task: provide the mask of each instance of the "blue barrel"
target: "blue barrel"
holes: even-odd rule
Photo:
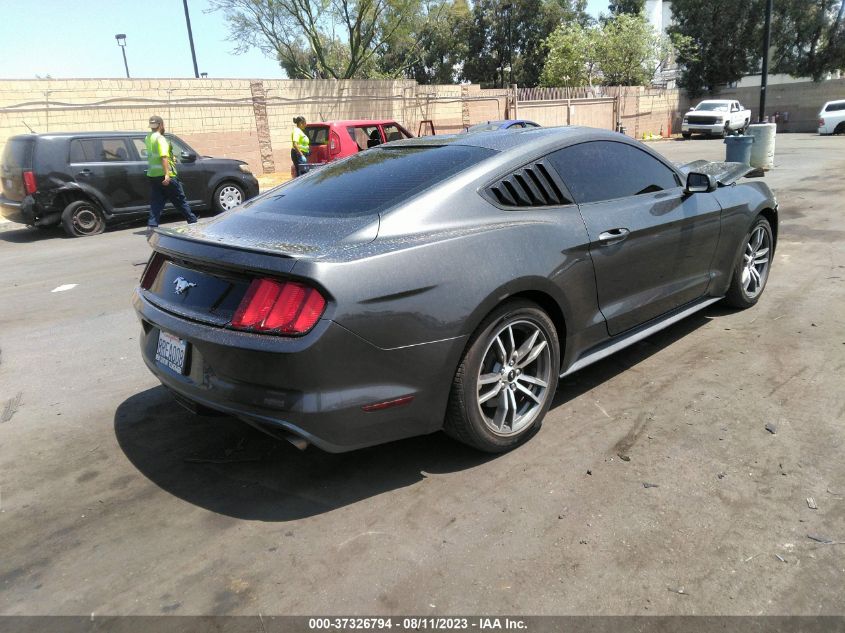
[[[737,135],[735,136],[727,136],[723,139],[726,146],[726,161],[742,163],[750,165],[752,146],[754,141],[754,137],[749,135]]]

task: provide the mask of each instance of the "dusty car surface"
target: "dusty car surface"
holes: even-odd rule
[[[108,224],[145,217],[149,210],[150,197],[144,134],[129,132],[82,132],[72,133],[30,134],[11,137],[5,147],[0,168],[2,191],[0,198],[0,212],[9,221],[44,228],[60,224],[71,237],[80,237],[101,234]],[[173,147],[177,170],[189,205],[194,210],[225,211],[258,194],[258,182],[244,161],[201,156],[181,139],[168,134]],[[169,202],[164,211],[173,210]]]
[[[133,299],[143,330],[140,350],[149,369],[189,408],[229,413],[302,446],[310,442],[328,451],[343,451],[440,430],[483,451],[509,450],[535,434],[550,406],[558,380],[718,301],[744,309],[755,304],[765,289],[777,237],[777,203],[768,187],[760,181],[736,182],[750,169],[740,164],[695,162],[680,170],[645,146],[622,135],[588,128],[568,127],[405,140],[361,153],[285,184],[204,224],[157,231],[150,240],[154,251]]]

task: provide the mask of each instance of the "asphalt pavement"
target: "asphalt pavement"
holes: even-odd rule
[[[778,248],[765,294],[756,308],[739,312],[715,306],[564,380],[540,433],[518,450],[496,457],[481,455],[438,434],[342,455],[297,450],[232,419],[194,417],[181,409],[145,368],[138,349],[139,326],[129,300],[150,252],[140,223],[81,240],[5,224],[0,227],[0,614],[586,614],[845,614],[845,546],[821,541],[845,542],[845,464],[843,453],[845,342],[845,138],[796,134],[778,136],[776,166],[765,178],[780,201],[781,227]],[[723,159],[725,147],[717,139],[652,143],[671,160]]]

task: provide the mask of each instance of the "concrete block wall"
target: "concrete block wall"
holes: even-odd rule
[[[0,80],[0,152],[9,136],[28,132],[27,124],[37,132],[112,130],[146,130],[149,116],[156,113],[165,119],[168,131],[180,136],[201,154],[244,159],[258,173],[272,164],[262,160],[260,137],[264,133],[266,157],[274,162],[276,171],[288,171],[290,134],[295,116],[303,115],[308,121],[347,119],[395,119],[416,135],[421,120],[433,120],[438,134],[461,131],[467,118],[473,123],[484,120],[505,118],[507,90],[483,90],[476,86],[420,86],[408,80],[333,81],[329,80],[167,79],[81,79],[76,80]]]
[[[845,98],[845,77],[817,83],[810,81],[769,85],[767,89],[766,106],[766,114],[770,116],[778,112],[789,112],[789,122],[779,122],[777,130],[787,132],[811,132],[817,130],[818,113],[825,102]],[[757,122],[759,111],[760,89],[758,85],[743,88],[723,89],[714,98],[737,99],[752,112],[752,121]],[[694,103],[702,100],[697,98]]]
[[[27,124],[38,132],[110,130],[146,130],[149,116],[157,113],[166,120],[167,130],[182,137],[201,154],[245,159],[256,173],[272,169],[285,173],[289,168],[290,134],[295,116],[302,115],[309,121],[382,118],[395,119],[416,135],[421,120],[433,120],[438,134],[453,133],[478,122],[512,117],[508,90],[484,90],[476,85],[450,85],[422,86],[408,80],[333,81],[329,80],[167,79],[82,79],[74,80],[0,80],[0,152],[9,136],[28,132]],[[679,91],[601,87],[604,96],[618,96],[619,117],[630,135],[640,138],[646,133],[658,134],[678,131],[684,98]],[[612,128],[615,124],[607,103],[588,99],[577,102],[572,123]],[[805,98],[808,119],[814,119],[822,93]],[[796,91],[802,84],[790,84],[773,90],[772,103],[791,99],[777,90]],[[560,111],[546,117],[535,116],[541,124],[564,124]],[[530,102],[524,102],[517,115],[532,119]],[[832,81],[824,95],[841,96]]]

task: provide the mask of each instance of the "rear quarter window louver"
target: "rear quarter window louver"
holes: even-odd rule
[[[515,171],[487,187],[488,196],[494,201],[504,206],[519,207],[560,206],[572,203],[564,193],[556,177],[542,160],[525,166]]]

